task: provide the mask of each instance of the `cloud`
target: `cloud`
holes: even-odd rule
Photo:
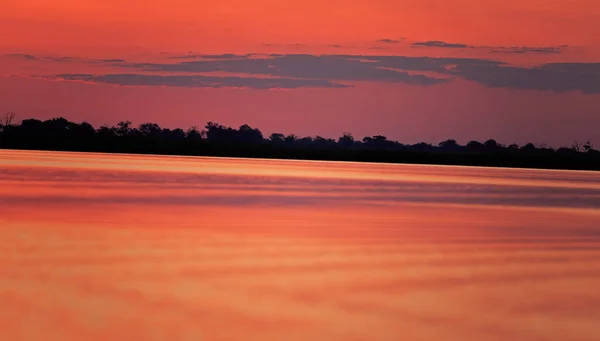
[[[122,63],[127,61],[120,59],[99,59],[81,58],[66,56],[36,56],[28,54],[15,53],[13,54],[6,54],[7,57],[16,58],[29,61],[43,61],[62,62],[74,62],[97,63]]]
[[[494,47],[490,48],[490,52],[494,53],[515,54],[530,54],[528,53],[537,54],[558,54],[562,53],[566,49],[571,46],[565,45],[560,46],[542,47],[529,47],[525,46],[519,47]]]
[[[171,64],[133,63],[127,66],[143,72],[180,72],[199,73],[220,71],[225,72],[242,73],[254,75],[263,75],[279,77],[338,81],[382,81],[421,85],[430,85],[444,83],[449,79],[432,77],[421,75],[412,75],[405,71],[385,69],[377,66],[388,67],[384,65],[376,65],[372,63],[367,63],[341,55],[326,55],[320,56],[305,54],[274,55],[265,56],[269,58],[249,58],[218,60],[204,60],[188,61]]]
[[[13,54],[6,54],[5,56],[11,57],[12,58],[16,58],[29,61],[40,61],[42,60],[60,62],[69,62],[77,60],[77,58],[65,56],[36,56],[28,54],[15,53]]]
[[[270,43],[266,43],[261,45],[264,47],[273,47],[287,49],[296,49],[296,50],[304,48],[344,48],[348,47],[348,46],[337,43],[331,43],[313,44],[299,43],[277,44]]]
[[[472,58],[442,58],[390,56],[325,55],[319,56],[304,54],[280,54],[261,59],[248,59],[206,60],[183,62],[172,64],[132,64],[128,66],[143,71],[180,72],[210,72],[219,71],[292,78],[315,79],[333,81],[368,81],[391,82],[418,85],[429,85],[445,83],[457,78],[474,81],[487,86],[494,87],[561,92],[580,91],[587,94],[600,93],[600,63],[545,64],[537,67],[526,67],[514,66],[500,61]],[[412,74],[411,71],[430,72],[439,73],[439,78],[429,76]]]
[[[253,54],[245,54],[241,55],[237,54],[221,54],[217,55],[199,54],[189,54],[185,55],[180,55],[167,57],[170,59],[228,59],[245,58],[250,56]]]
[[[485,49],[492,53],[515,54],[558,54],[571,47],[572,46],[566,45],[541,47],[523,46],[514,46],[510,47],[500,46],[479,46],[460,43],[449,43],[442,41],[419,41],[411,44],[412,47],[425,48],[450,48],[457,49],[461,48],[463,49],[467,48],[472,49]]]
[[[162,63],[131,63],[120,59],[84,60],[90,64],[104,63],[127,70],[122,74],[72,74],[52,76],[59,79],[134,86],[168,86],[191,87],[237,87],[259,89],[292,89],[304,87],[325,88],[343,88],[360,81],[396,83],[424,86],[448,83],[455,79],[466,79],[489,87],[560,92],[579,91],[586,94],[600,94],[600,63],[551,63],[530,67],[513,65],[497,60],[473,58],[445,58],[330,54],[326,55],[296,54],[248,54],[195,55],[193,60],[185,59]],[[12,57],[45,62],[45,57],[18,54],[13,54]],[[212,72],[239,74],[243,76],[222,77],[213,76]],[[68,58],[61,58],[63,62],[73,61]]]
[[[99,59],[95,61],[97,62],[106,63],[122,63],[126,62],[125,60],[121,59]]]
[[[39,59],[35,56],[27,54],[15,53],[11,54],[5,54],[5,56],[13,58],[16,58],[26,60],[37,60]]]
[[[72,62],[77,60],[77,58],[65,56],[61,56],[63,57],[43,57],[43,59],[58,62]]]
[[[165,75],[131,74],[106,74],[102,75],[82,74],[59,74],[48,77],[43,77],[49,79],[75,81],[109,84],[123,86],[162,86],[177,87],[200,88],[219,88],[226,87],[241,88],[264,89],[293,89],[306,87],[317,88],[343,88],[351,86],[325,80],[309,79],[271,78],[239,77],[226,77],[191,75]]]
[[[491,87],[497,87],[526,90],[535,90],[559,92],[580,91],[586,94],[600,94],[600,63],[552,63],[544,64],[534,67],[521,67],[498,61],[482,59],[458,58],[438,58],[391,56],[360,56],[364,60],[370,60],[378,66],[396,69],[433,72],[476,82]]]
[[[415,42],[411,44],[414,47],[427,47],[446,48],[470,48],[474,47],[469,45],[458,43],[449,43],[441,41],[418,41],[420,42]]]
[[[504,65],[504,63],[499,61],[479,59],[469,58],[442,58],[420,57],[396,56],[368,56],[344,55],[335,57],[359,61],[366,67],[376,68],[381,69],[409,71],[430,72],[438,73],[442,77],[446,78],[453,75],[450,71],[458,65],[485,66],[495,66]]]
[[[321,47],[325,45],[319,44],[313,44],[295,43],[280,44],[264,43],[266,44],[262,44],[262,46],[266,47],[270,47],[289,48],[296,48],[313,46],[314,47],[318,46]]]
[[[404,40],[406,38],[402,38],[398,40],[396,40],[384,38],[385,39],[381,39],[377,40],[378,43],[391,44],[396,44],[400,42],[400,40]]]
[[[473,81],[492,87],[498,87],[516,89],[550,91],[557,92],[580,91],[586,94],[600,94],[600,63],[552,63],[530,68],[505,65],[480,65],[476,66],[470,65],[459,65],[451,72],[462,78]]]

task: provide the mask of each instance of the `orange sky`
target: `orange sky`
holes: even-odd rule
[[[229,51],[239,46],[249,46],[267,43],[341,44],[353,42],[370,41],[383,38],[397,39],[401,37],[417,40],[441,40],[471,44],[510,45],[558,45],[565,44],[587,46],[598,45],[596,37],[600,35],[600,2],[593,0],[530,0],[514,1],[492,0],[487,1],[455,0],[358,0],[354,1],[332,0],[281,1],[277,0],[233,0],[211,1],[180,0],[158,1],[134,0],[79,1],[74,0],[9,0],[1,14],[0,29],[14,32],[2,40],[1,46],[50,47],[56,45],[70,45],[123,46],[138,45],[148,48],[178,50],[196,49]]]
[[[306,134],[335,135],[347,130],[363,134],[384,133],[395,139],[438,140],[453,137],[459,140],[490,137],[521,142],[533,137],[539,142],[568,145],[575,139],[600,138],[598,131],[600,106],[600,76],[592,64],[565,79],[553,79],[557,74],[543,75],[532,88],[527,74],[503,76],[501,71],[490,80],[478,80],[480,70],[470,74],[466,82],[460,79],[445,84],[425,87],[376,80],[371,83],[354,82],[351,89],[293,89],[290,93],[221,88],[126,89],[122,87],[109,97],[107,85],[89,84],[66,85],[30,78],[58,74],[100,74],[133,72],[113,65],[68,62],[48,62],[46,56],[119,59],[147,63],[190,52],[197,54],[244,53],[286,53],[468,58],[491,59],[525,67],[562,62],[595,63],[600,61],[600,2],[596,0],[521,0],[517,1],[417,0],[305,0],[301,1],[253,0],[196,1],[192,0],[125,0],[87,1],[65,0],[1,0],[0,32],[9,32],[0,39],[0,93],[1,111],[11,110],[23,117],[49,118],[60,114],[75,121],[85,119],[96,125],[128,118],[136,122],[152,119],[165,126],[201,124],[210,120],[233,125],[249,122],[271,132],[276,130]],[[470,48],[413,48],[412,43],[438,40],[450,44],[465,44]],[[529,49],[553,47],[567,45],[560,53],[525,52],[493,53],[494,49]],[[561,87],[564,82],[580,82],[582,86],[568,86],[576,92],[553,91],[544,84]],[[7,54],[26,54],[34,55],[38,60],[5,58]],[[165,117],[163,108],[175,108],[179,111]],[[381,39],[394,40],[398,43],[380,43]],[[302,70],[306,66],[295,65],[291,70]],[[161,104],[151,106],[144,104],[153,101]],[[470,129],[476,123],[481,130]],[[246,70],[235,70],[237,76]],[[254,73],[254,77],[269,76]]]

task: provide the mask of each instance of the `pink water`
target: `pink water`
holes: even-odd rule
[[[0,152],[0,340],[34,340],[144,340],[409,340],[524,340],[600,340],[600,284],[600,173],[482,168],[145,156],[13,151]]]

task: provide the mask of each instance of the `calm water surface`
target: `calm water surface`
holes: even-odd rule
[[[353,341],[538,340],[600,341],[600,173],[584,172],[293,161],[255,160],[15,151],[0,151],[0,339],[13,341],[148,340],[349,340]]]

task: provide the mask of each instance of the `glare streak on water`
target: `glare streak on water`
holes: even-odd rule
[[[596,324],[600,317],[600,173],[589,172],[326,162],[121,155],[0,150],[0,335],[8,340],[404,340],[599,340]]]

